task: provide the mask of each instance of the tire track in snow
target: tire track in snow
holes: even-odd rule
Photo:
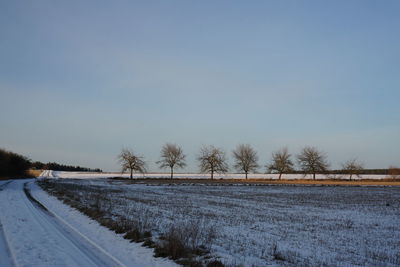
[[[13,255],[10,250],[4,231],[1,221],[0,222],[0,266],[4,267],[15,266]]]
[[[31,209],[33,215],[40,224],[51,228],[58,237],[66,240],[71,246],[72,244],[74,250],[78,250],[80,254],[95,266],[126,266],[104,250],[74,228],[57,215],[51,212],[41,203],[31,195],[28,185],[28,181],[24,185],[24,192],[29,203],[35,209]]]
[[[13,181],[6,181],[8,182],[4,182],[4,183],[0,185],[0,191],[4,190],[5,187]]]
[[[3,226],[0,219],[0,266],[4,267],[8,267],[15,266],[15,261],[12,253],[11,252],[3,227]],[[9,181],[0,185],[0,192],[5,189],[7,185],[11,183],[13,181]]]

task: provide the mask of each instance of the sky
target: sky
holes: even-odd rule
[[[332,168],[338,168],[346,160],[356,158],[369,168],[383,168],[400,163],[400,1],[339,0],[335,1],[80,1],[0,1],[0,147],[29,156],[33,160],[57,162],[115,171],[120,169],[116,157],[123,147],[130,148],[146,159],[150,171],[159,171],[156,165],[162,145],[168,142],[180,145],[187,156],[187,168],[180,171],[199,172],[196,158],[202,145],[214,145],[224,150],[232,164],[232,150],[240,143],[251,144],[258,152],[261,167],[267,165],[273,151],[286,146],[294,156],[305,146],[314,146],[326,153]]]

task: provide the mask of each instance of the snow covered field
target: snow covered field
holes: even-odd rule
[[[161,185],[132,184],[127,181],[96,179],[82,180],[57,179],[50,182],[59,185],[70,198],[84,205],[97,207],[115,219],[135,220],[141,224],[145,231],[151,231],[154,240],[173,227],[180,229],[197,226],[208,231],[199,231],[200,235],[208,233],[211,228],[215,236],[209,239],[198,238],[201,245],[206,239],[210,250],[210,258],[219,260],[227,266],[400,266],[400,187],[355,187],[275,186],[181,185]]]
[[[15,266],[177,266],[174,262],[161,258],[154,258],[152,250],[126,240],[75,210],[63,204],[40,189],[32,180],[0,181],[0,267]],[[27,191],[45,207],[47,211],[34,202],[24,191],[24,184]]]
[[[105,172],[101,173],[81,172],[69,172],[59,171],[45,170],[39,177],[46,178],[66,178],[81,179],[100,178],[123,177],[130,178],[128,173],[121,174],[120,172]],[[188,179],[209,179],[211,174],[198,173],[176,173],[173,178]],[[147,173],[145,174],[135,173],[132,178],[170,178],[170,173]],[[228,173],[224,174],[214,174],[214,179],[244,179],[244,174],[239,174]],[[248,179],[278,179],[279,175],[277,174],[248,174]],[[331,175],[317,174],[315,179],[349,179],[348,175]],[[285,174],[281,177],[284,179],[312,179],[312,175],[292,174]],[[354,180],[361,179],[382,179],[389,178],[389,176],[383,175],[360,175],[360,177],[354,176],[353,177]]]

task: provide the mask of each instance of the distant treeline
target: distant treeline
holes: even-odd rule
[[[358,174],[363,175],[389,175],[390,170],[388,169],[360,169],[358,172]],[[339,169],[335,170],[327,170],[324,172],[322,173],[327,174],[350,174],[350,171],[342,169]],[[290,174],[304,174],[304,172],[300,170],[294,170],[290,172],[287,173]]]
[[[29,169],[34,169],[41,170],[46,169],[60,171],[68,171],[91,172],[102,172],[102,169],[92,169],[84,167],[78,166],[72,166],[60,164],[54,162],[44,163],[36,161],[37,162],[33,162],[25,156],[9,151],[0,148],[0,178],[3,177],[26,177],[31,176],[27,173]]]
[[[59,164],[55,162],[43,163],[38,161],[31,163],[31,168],[36,169],[42,169],[58,171],[68,171],[87,172],[102,172],[102,170],[98,168],[94,169],[88,168],[87,167],[75,166],[60,164]]]
[[[26,157],[13,152],[1,149],[0,150],[0,177],[11,177],[26,176],[27,174],[27,170],[30,168],[31,164],[30,160]]]
[[[361,169],[360,171],[359,169],[359,174],[362,175],[389,175],[390,170],[388,169]],[[349,174],[348,171],[344,170],[329,170],[328,173],[331,174]]]

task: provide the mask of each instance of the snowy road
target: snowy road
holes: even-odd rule
[[[9,247],[4,231],[3,226],[0,219],[0,266],[8,267],[10,266],[14,266],[14,261],[10,249],[9,251]],[[8,184],[12,181],[7,181],[5,182],[0,182],[0,193]]]
[[[56,214],[49,210],[36,200],[37,197],[30,193],[32,187],[36,192],[41,190],[33,184],[33,180],[17,180],[6,184],[1,182],[0,187],[0,206],[1,210],[0,217],[0,266],[114,266],[170,266],[174,264],[161,261],[160,262],[149,260],[146,262],[141,262],[134,259],[135,255],[130,255],[132,259],[122,257],[122,261],[118,259],[104,248],[107,244],[101,246],[93,240],[93,236],[88,237],[81,233],[81,225],[73,225],[62,218],[65,214]],[[116,240],[114,244],[108,244],[108,246],[118,246],[121,240]],[[58,205],[64,205],[60,203],[54,203]],[[135,247],[130,248],[133,252]]]

